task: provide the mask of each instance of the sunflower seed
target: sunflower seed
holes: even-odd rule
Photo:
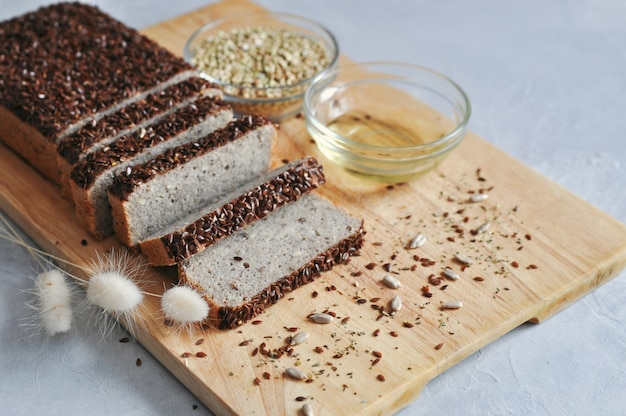
[[[458,253],[457,252],[454,256],[455,259],[460,262],[464,264],[468,265],[472,264],[473,260],[471,257],[465,256]]]
[[[290,341],[290,345],[293,345],[291,346],[302,344],[305,340],[309,338],[309,334],[306,332],[300,332],[292,337]]]
[[[293,367],[289,367],[285,369],[285,374],[289,377],[293,379],[300,380],[305,380],[309,377],[305,373],[298,369]]]
[[[447,267],[446,267],[442,273],[444,277],[445,277],[452,280],[458,280],[459,278],[459,274],[453,270]]]
[[[462,301],[458,300],[452,300],[454,301],[449,301],[442,304],[441,307],[443,309],[458,309],[462,307],[463,305]]]
[[[314,416],[314,413],[312,405],[310,403],[306,403],[302,406],[301,411],[302,415],[305,416]]]
[[[413,249],[421,247],[427,242],[427,238],[422,234],[420,233],[415,236],[410,242],[408,247],[409,249]]]
[[[396,312],[400,310],[402,307],[402,301],[401,299],[397,294],[391,301],[390,305],[392,310]]]
[[[476,229],[476,234],[481,234],[485,232],[490,226],[490,222],[486,222],[481,225],[481,226]]]
[[[475,194],[471,195],[470,200],[472,202],[482,202],[486,200],[488,198],[488,194],[482,193],[478,193],[480,194]]]
[[[390,288],[397,289],[401,287],[401,284],[399,280],[398,280],[394,277],[390,275],[385,275],[383,279],[383,283]]]
[[[310,315],[309,314],[309,319],[314,322],[320,324],[327,324],[333,321],[333,316],[329,314],[325,313],[314,313]]]

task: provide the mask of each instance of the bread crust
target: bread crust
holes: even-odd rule
[[[140,242],[140,249],[150,264],[163,266],[176,264],[189,257],[202,251],[216,242],[232,234],[238,230],[255,221],[264,218],[284,205],[297,200],[300,196],[313,190],[325,183],[322,167],[313,157],[307,157],[290,165],[286,170],[271,177],[260,183],[255,184],[252,189],[242,190],[242,194],[227,203],[203,215],[191,223],[172,232]]]
[[[204,298],[210,307],[209,316],[201,323],[205,326],[223,329],[234,329],[253,318],[264,312],[266,308],[276,303],[281,299],[298,288],[315,280],[324,272],[330,270],[337,265],[346,263],[350,257],[358,253],[363,244],[365,232],[362,219],[357,230],[304,264],[297,270],[287,275],[277,279],[274,283],[264,289],[247,302],[233,307],[229,306],[217,305],[209,294],[205,294]],[[179,281],[192,287],[200,293],[204,293],[203,289],[185,274],[185,270],[179,264]]]

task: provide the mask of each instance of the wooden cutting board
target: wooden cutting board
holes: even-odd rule
[[[407,184],[390,186],[356,177],[333,166],[317,152],[300,117],[281,124],[276,160],[292,160],[311,153],[324,164],[328,182],[319,192],[365,219],[367,233],[362,255],[330,272],[268,309],[256,322],[250,322],[233,331],[203,330],[190,334],[165,326],[156,297],[148,297],[134,336],[207,406],[218,414],[296,415],[305,402],[311,403],[317,415],[358,414],[392,414],[413,400],[432,378],[510,330],[527,321],[541,322],[621,271],[626,265],[626,226],[543,177],[472,133],[437,171]],[[85,266],[99,253],[119,244],[112,239],[97,243],[76,223],[72,205],[60,197],[58,188],[45,180],[10,151],[0,145],[0,207],[46,251]],[[148,28],[143,32],[178,54],[187,36],[202,23],[222,15],[259,8],[249,1],[226,1]],[[163,270],[151,270],[143,283],[145,290],[158,294],[173,283]],[[309,339],[278,358],[262,353],[282,349],[291,335],[290,327],[310,333]],[[316,325],[307,320],[308,313],[329,310],[338,316],[330,325]],[[297,367],[310,376],[309,382],[293,380],[282,376],[286,367]],[[408,250],[405,245],[419,232],[429,239],[422,248]],[[394,315],[385,313],[394,294],[401,297],[404,307]],[[402,282],[401,289],[389,289],[380,282],[389,273]],[[459,273],[459,280],[435,280],[447,266]],[[485,190],[490,197],[482,203],[468,203],[471,193]],[[475,258],[473,264],[465,269],[454,258],[455,252]],[[464,302],[459,310],[442,310],[441,303],[456,300]],[[489,221],[488,231],[475,235],[471,232]]]

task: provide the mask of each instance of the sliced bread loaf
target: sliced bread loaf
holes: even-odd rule
[[[59,139],[79,128],[93,118],[98,118],[144,96],[187,78],[195,73],[188,64],[151,40],[94,7],[76,2],[55,4],[0,23],[0,112],[0,139],[24,157],[43,173],[55,181],[59,180],[54,147]]]
[[[251,180],[265,174],[271,166],[276,130],[268,120],[258,116],[244,116],[233,121],[226,126],[192,142],[169,149],[146,162],[128,169],[117,176],[108,190],[112,212],[114,228],[119,239],[131,248],[153,233],[161,232],[163,228],[184,217],[203,208]]]
[[[125,136],[95,152],[89,154],[73,168],[69,178],[79,222],[97,238],[101,239],[113,233],[111,210],[108,200],[107,189],[112,183],[115,176],[137,164],[145,162],[165,150],[197,139],[225,125],[232,120],[233,115],[231,107],[211,97],[204,97],[182,108],[153,124]]]
[[[228,236],[250,223],[265,217],[284,205],[298,199],[306,193],[322,185],[325,181],[321,165],[312,157],[308,157],[283,166],[245,185],[205,206],[201,209],[142,239],[138,239],[140,249],[151,265],[173,265],[203,250],[207,247]],[[116,204],[112,202],[114,218],[116,217]]]
[[[170,86],[161,91],[147,95],[147,96],[97,120],[93,120],[76,131],[60,140],[57,147],[57,154],[58,163],[61,174],[61,184],[64,194],[71,195],[69,176],[73,166],[87,155],[113,142],[121,136],[126,135],[139,128],[152,124],[192,101],[202,96],[222,97],[222,92],[212,83],[200,77],[192,77],[179,83]]]
[[[210,312],[205,324],[224,329],[234,328],[262,312],[266,308],[297,288],[314,280],[323,272],[330,269],[336,264],[344,262],[361,247],[364,233],[362,220],[351,216],[331,203],[309,192],[294,203],[285,205],[264,218],[250,224],[230,236],[219,241],[205,250],[186,259],[179,263],[179,278],[182,283],[189,284],[202,294],[210,306]]]

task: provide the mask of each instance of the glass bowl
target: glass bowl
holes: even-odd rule
[[[326,28],[311,20],[291,14],[268,12],[253,12],[228,16],[210,22],[196,30],[186,42],[183,53],[184,59],[199,70],[203,77],[218,85],[224,91],[224,99],[231,104],[237,114],[261,114],[273,121],[278,122],[301,112],[303,96],[312,79],[324,72],[337,67],[339,52],[335,37]]]
[[[427,68],[410,64],[390,62],[370,62],[344,66],[323,73],[312,82],[304,97],[304,112],[307,128],[322,154],[331,161],[351,171],[370,176],[388,182],[403,182],[424,174],[438,166],[465,137],[471,110],[470,102],[465,92],[454,82],[444,75]]]

